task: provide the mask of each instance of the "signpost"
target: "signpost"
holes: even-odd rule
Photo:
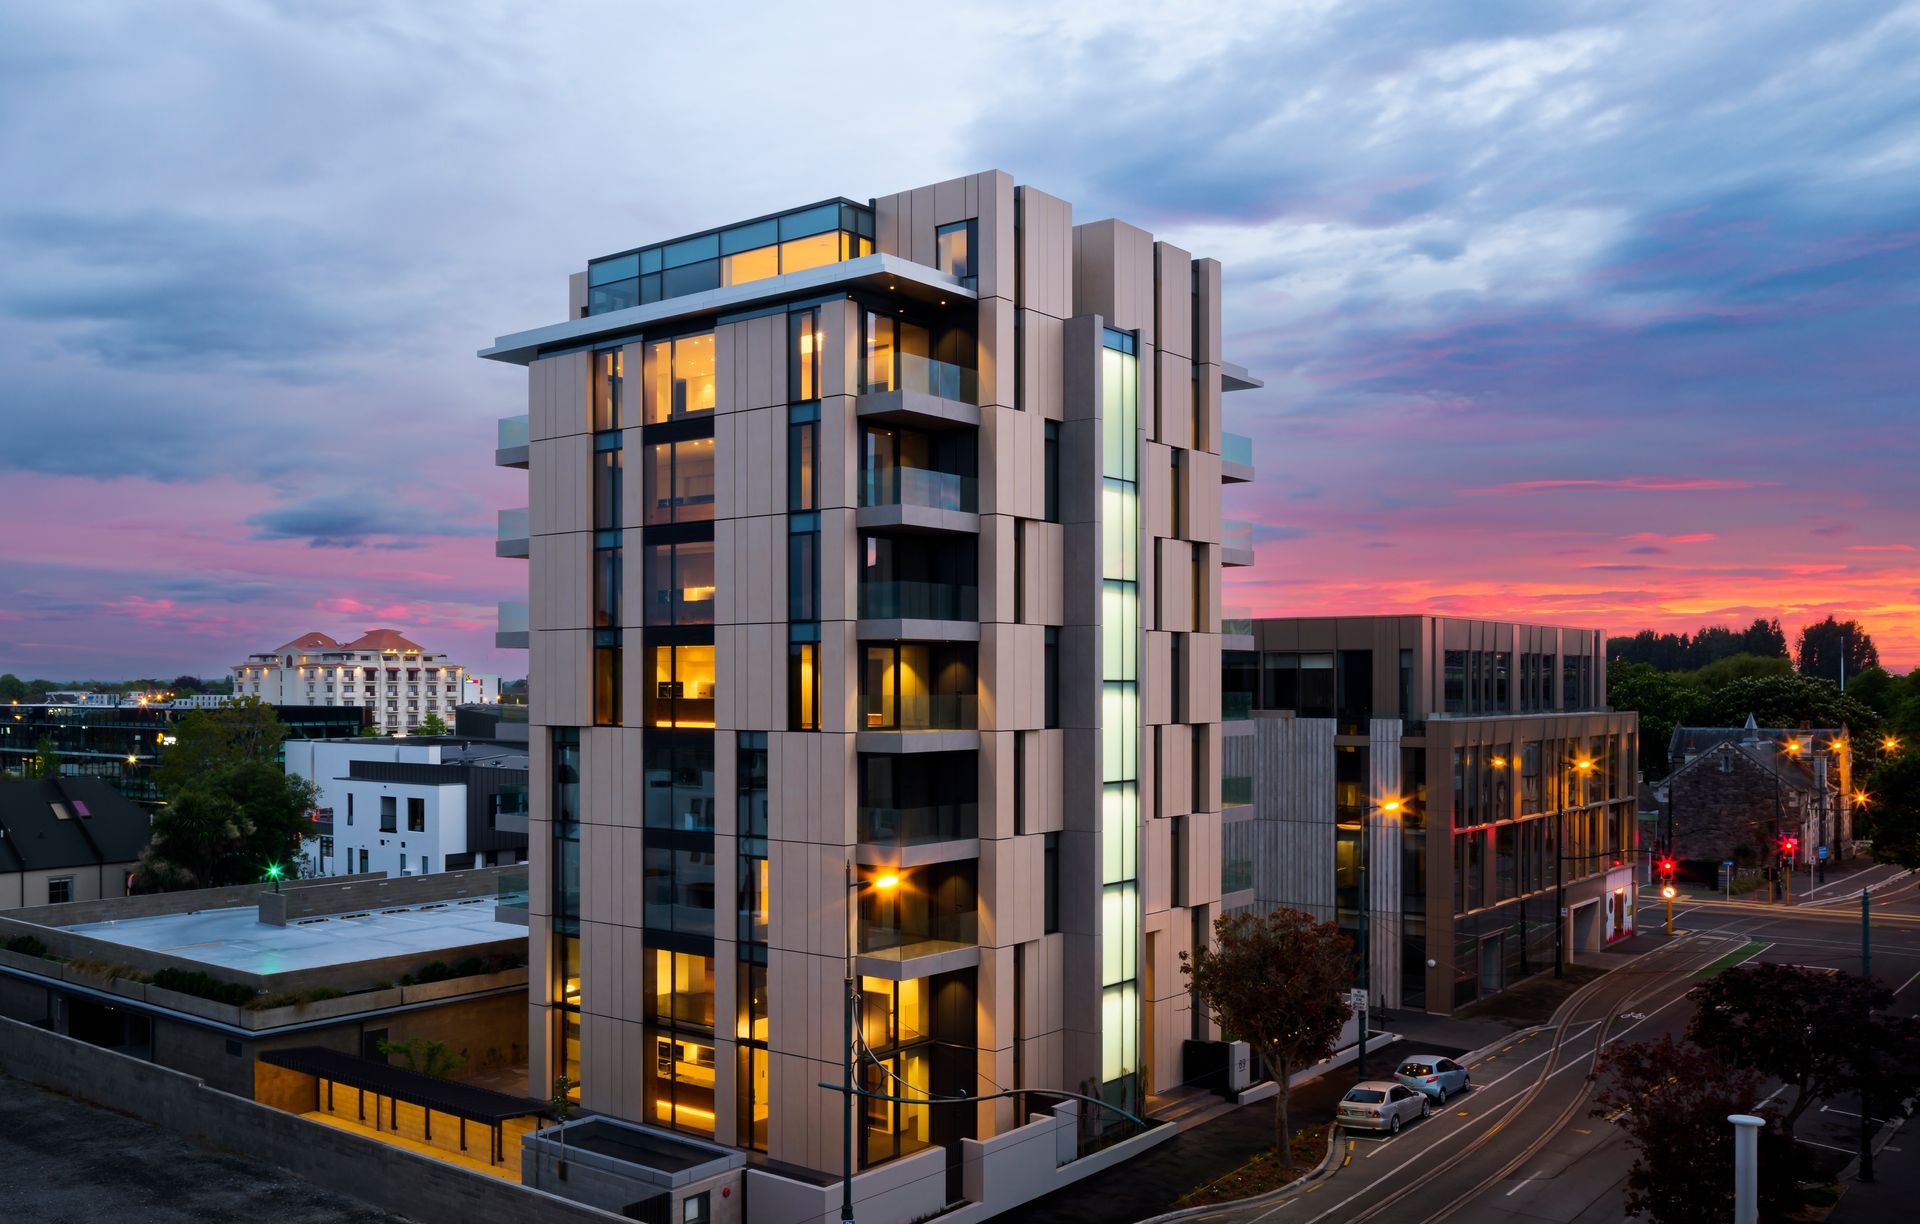
[[[1719,869],[1720,883],[1725,899],[1730,900],[1730,888],[1734,865],[1733,860],[1722,860]]]

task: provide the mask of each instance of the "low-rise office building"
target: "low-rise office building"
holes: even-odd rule
[[[287,771],[312,782],[319,792],[313,835],[302,840],[303,876],[337,876],[382,872],[396,877],[525,862],[527,849],[528,789],[526,744],[457,740],[372,740],[288,742],[284,749]]]
[[[1223,792],[1232,798],[1223,832],[1223,905],[1231,910],[1303,909],[1365,938],[1372,1005],[1445,1013],[1553,965],[1556,954],[1576,956],[1633,932],[1635,904],[1637,715],[1607,709],[1602,632],[1430,615],[1259,619],[1223,653],[1223,704],[1233,714],[1225,724]]]
[[[388,734],[410,733],[431,715],[451,725],[456,707],[463,701],[488,699],[485,685],[468,686],[464,669],[443,654],[430,652],[393,629],[374,629],[345,644],[319,632],[309,632],[273,650],[258,653],[232,667],[234,694],[273,703],[364,708],[371,725]],[[497,697],[497,678],[492,693]]]
[[[103,780],[73,777],[0,782],[0,908],[94,900],[125,895],[129,875],[151,836],[151,816]]]

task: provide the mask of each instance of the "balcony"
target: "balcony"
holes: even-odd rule
[[[979,426],[978,377],[974,369],[913,354],[896,353],[889,369],[885,362],[868,362],[855,411],[861,418],[888,420],[931,427]]]
[[[1222,775],[1221,782],[1221,802],[1223,809],[1251,806],[1254,802],[1254,778],[1250,775]]]
[[[856,972],[901,981],[978,965],[977,863],[970,861],[942,863],[898,870],[896,884],[886,889],[870,888],[861,891],[859,902]]]
[[[860,506],[856,513],[856,526],[865,530],[895,530],[978,534],[978,478],[930,469],[904,466],[862,473]]]
[[[1222,523],[1222,566],[1250,566],[1254,564],[1253,538],[1252,524],[1245,520],[1227,520]]]
[[[914,580],[875,580],[858,583],[858,615],[861,621],[887,622],[856,629],[862,638],[921,638],[931,640],[978,640],[978,585]],[[924,628],[906,622],[944,622],[941,626]]]
[[[498,619],[495,640],[497,649],[527,649],[529,645],[529,604],[525,601],[501,601],[498,605]]]
[[[1221,716],[1223,721],[1241,721],[1251,719],[1253,708],[1253,694],[1249,692],[1224,691],[1221,695]]]
[[[1247,483],[1254,479],[1252,439],[1244,435],[1222,432],[1222,483]]]
[[[1222,643],[1224,649],[1253,650],[1253,620],[1250,609],[1243,607],[1228,607],[1222,610],[1221,632],[1226,638],[1242,640]]]
[[[978,803],[969,801],[914,807],[857,807],[856,814],[858,844],[855,855],[860,864],[900,868],[978,857]]]
[[[497,517],[496,557],[526,559],[529,555],[529,507],[498,510]]]
[[[524,469],[529,466],[529,414],[498,418],[495,466]]]

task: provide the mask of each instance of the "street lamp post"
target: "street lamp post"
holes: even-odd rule
[[[890,872],[863,881],[858,875],[850,858],[846,865],[846,895],[847,911],[843,1022],[843,1159],[841,1221],[854,1222],[852,1187],[855,1123],[855,1082],[857,1055],[856,1029],[858,989],[854,968],[858,895],[860,890],[869,886],[881,891],[889,891],[898,886],[900,877]]]
[[[1565,903],[1564,862],[1577,857],[1564,854],[1566,825],[1564,819],[1568,807],[1562,795],[1561,809],[1555,816],[1559,834],[1556,849],[1563,852],[1556,854],[1555,875],[1555,890],[1556,928],[1554,978],[1563,978],[1566,932],[1568,921]],[[1595,765],[1589,757],[1574,761],[1574,769],[1581,774],[1590,774]]]
[[[1360,1079],[1366,1079],[1367,1039],[1371,1007],[1370,910],[1368,887],[1368,861],[1370,853],[1370,827],[1374,815],[1370,811],[1362,823],[1358,857],[1359,901],[1359,934],[1358,949],[1361,990],[1358,1014],[1358,1041],[1356,1057],[1356,1069]],[[1379,804],[1378,811],[1387,815],[1397,815],[1402,809],[1401,800],[1390,797]]]

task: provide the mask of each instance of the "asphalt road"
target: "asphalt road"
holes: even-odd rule
[[[1815,893],[1793,907],[1697,900],[1676,905],[1676,938],[1651,937],[1657,947],[1581,989],[1556,1016],[1557,1031],[1517,1040],[1474,1066],[1475,1092],[1390,1140],[1355,1135],[1335,1175],[1286,1199],[1250,1208],[1225,1208],[1201,1218],[1207,1224],[1343,1224],[1348,1221],[1594,1224],[1623,1219],[1624,1179],[1633,1157],[1618,1129],[1589,1116],[1592,1085],[1588,1078],[1597,1048],[1619,1040],[1648,1040],[1683,1032],[1692,1014],[1685,996],[1697,971],[1736,950],[1759,960],[1859,972],[1861,947],[1858,896],[1862,883],[1879,886],[1873,897],[1871,968],[1896,994],[1896,1010],[1910,1014],[1920,1007],[1920,892],[1913,876],[1877,868]],[[1847,1163],[1858,1148],[1859,1101],[1845,1096],[1813,1105],[1795,1131],[1808,1167],[1831,1174]],[[1643,928],[1664,918],[1655,905],[1642,908]],[[1888,1149],[1882,1160],[1907,1158]]]

